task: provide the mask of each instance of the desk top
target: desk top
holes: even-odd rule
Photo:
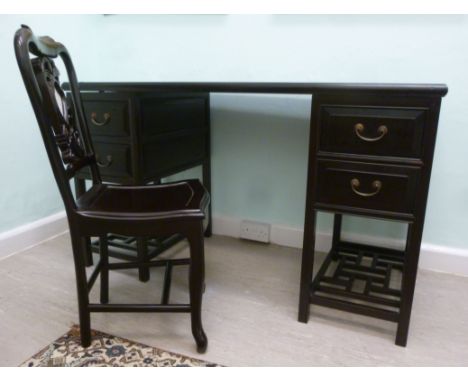
[[[283,94],[303,94],[347,92],[356,93],[396,93],[408,95],[429,95],[441,97],[447,94],[449,88],[444,84],[400,84],[378,83],[300,83],[272,82],[79,82],[80,91],[105,91],[109,92],[116,91],[139,92],[204,92],[227,93],[260,93]],[[65,82],[64,88],[69,91],[69,84]]]

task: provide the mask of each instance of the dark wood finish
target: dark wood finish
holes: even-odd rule
[[[409,93],[399,86],[390,91],[384,90],[370,94],[364,92],[332,94],[328,92],[314,92],[311,124],[306,213],[302,264],[299,315],[300,322],[308,322],[310,303],[397,322],[396,345],[406,346],[425,214],[441,99],[447,90],[436,93],[429,89]],[[396,251],[355,243],[343,242],[341,238],[342,217],[344,213],[397,220],[409,223],[405,251]],[[315,217],[318,210],[334,212],[335,218],[331,251],[312,281],[315,240]],[[397,287],[389,287],[390,276],[396,271],[401,272],[401,284]],[[358,292],[355,288],[356,279],[364,283]],[[332,264],[336,265],[335,273],[329,274]],[[367,259],[371,264],[362,263]]]
[[[183,93],[161,94],[150,89],[146,92],[129,92],[116,88],[111,92],[99,93],[97,89],[82,91],[84,112],[89,125],[98,158],[98,162],[104,182],[132,185],[142,185],[155,182],[159,183],[160,179],[195,166],[209,166],[210,153],[209,140],[209,95]],[[78,176],[90,179],[90,173],[83,170]]]
[[[317,213],[314,208],[314,204],[316,199],[316,189],[315,184],[317,179],[316,172],[316,154],[319,135],[319,130],[313,126],[317,126],[317,113],[313,112],[319,107],[318,98],[314,95],[312,98],[311,121],[311,125],[309,137],[309,145],[307,183],[303,245],[301,267],[299,306],[298,319],[300,322],[307,323],[309,319],[310,309],[310,284],[312,280],[314,265],[316,217]]]
[[[14,44],[17,61],[41,132],[52,169],[65,206],[69,225],[75,267],[82,346],[87,347],[91,344],[90,312],[187,312],[191,313],[192,331],[199,352],[205,352],[207,345],[207,339],[202,326],[201,315],[201,306],[204,287],[204,273],[203,232],[206,225],[205,219],[210,201],[208,192],[198,180],[190,180],[151,186],[115,186],[104,184],[101,178],[100,167],[87,124],[73,64],[66,48],[49,37],[35,37],[30,28],[23,26],[15,33]],[[189,264],[189,282],[190,304],[168,304],[170,276],[164,283],[162,304],[109,304],[109,270],[116,269],[119,265],[109,263],[108,243],[108,233],[142,238],[155,236],[166,237],[179,234],[187,238],[190,245],[190,258],[185,261],[167,259],[163,262],[166,267]],[[85,238],[100,236],[100,260],[88,281],[85,268],[87,260]],[[126,106],[121,105],[112,110],[120,110],[114,120],[111,113],[101,119],[98,112],[92,118],[97,126],[115,123],[116,136],[126,129],[125,114]],[[77,198],[73,196],[69,181],[87,167],[92,181],[92,187]],[[59,74],[54,62],[59,57],[63,60],[70,82],[71,97],[67,97],[60,85]],[[150,262],[143,253],[138,262],[126,264],[126,268],[139,268],[141,277],[146,278],[149,266],[161,266],[161,261]],[[89,292],[100,274],[101,284],[100,304],[90,304]],[[76,185],[77,191],[83,191],[82,185]]]
[[[142,264],[148,259],[148,248],[146,239],[142,237],[136,238],[137,242],[137,251],[138,257],[140,264]],[[139,279],[144,282],[148,281],[150,278],[149,268],[143,265],[139,266]]]
[[[108,240],[107,235],[101,235],[100,240],[100,252],[99,250],[101,260],[100,263],[100,272],[101,278],[100,280],[101,284],[100,295],[100,300],[101,304],[107,304],[109,301],[109,261],[108,244]]]
[[[131,94],[122,93],[90,93],[82,94],[83,104],[86,119],[92,136],[105,136],[117,138],[128,137],[131,133]]]
[[[385,156],[420,158],[422,149],[422,141],[427,109],[423,108],[418,109],[383,107],[367,107],[340,105],[322,105],[321,110],[322,120],[319,149],[324,152],[331,152]]]
[[[392,273],[403,271],[404,251],[385,250],[375,247],[357,245],[354,243],[340,242],[329,254],[319,272],[311,285],[311,301],[321,305],[324,300],[323,296],[327,296],[330,304],[339,303],[342,307],[347,305],[347,310],[352,312],[359,301],[365,308],[372,307],[374,317],[387,319],[398,322],[398,308],[400,307],[401,291],[390,284]]]
[[[152,125],[147,134],[135,134],[136,139],[130,142],[132,163],[129,167],[128,180],[145,182],[156,181],[174,171],[182,170],[198,163],[203,165],[204,186],[210,187],[209,154],[202,157],[201,153],[210,151],[209,133],[203,133],[203,127],[196,124],[189,126],[183,118],[172,111],[186,105],[188,115],[201,116],[195,110],[197,102],[170,100],[154,104],[155,100],[180,94],[208,96],[208,92],[300,94],[313,94],[309,149],[307,191],[299,304],[299,320],[307,323],[311,303],[394,321],[398,324],[396,341],[397,345],[406,345],[423,228],[441,99],[449,91],[445,85],[397,84],[261,83],[232,83],[214,82],[200,83],[168,82],[150,83],[80,83],[79,87],[85,98],[88,91],[95,94],[120,94],[121,100],[129,98],[130,137],[137,126],[148,125],[147,120],[153,118],[171,121],[171,125],[180,127],[174,131],[158,125]],[[388,257],[388,249],[344,242],[341,238],[342,214],[349,214],[402,221],[408,223],[408,236],[405,250],[399,253],[397,264],[383,270],[381,259]],[[345,286],[345,290],[336,291],[340,274],[331,280],[337,285],[322,285],[330,262],[338,262],[347,255],[342,252],[352,249],[359,260],[354,262],[351,274],[363,270],[362,258],[369,258],[372,264],[366,271],[370,279],[359,296],[361,303],[346,300],[355,300],[352,280]],[[313,281],[316,216],[318,211],[335,212],[332,249]],[[190,277],[192,307],[198,307],[201,300],[200,288],[202,284],[203,262],[199,261]],[[160,163],[170,150],[162,152],[176,142],[184,149],[173,153],[172,164],[155,172],[152,163]],[[112,124],[112,113],[105,110],[98,109],[92,115],[97,129]],[[198,226],[188,236],[192,250],[200,261],[203,255]],[[125,123],[121,121],[119,127],[111,128],[106,140],[113,134],[112,143],[125,145]],[[402,272],[401,289],[390,288],[387,284],[394,267]],[[193,333],[196,338],[201,338],[199,312],[199,308],[192,310]],[[395,311],[384,311],[368,304],[378,302],[392,306]],[[146,308],[132,307],[143,311],[166,310],[167,305]],[[79,285],[86,283],[81,268],[77,269],[77,280]],[[122,306],[103,305],[92,309],[122,309]],[[101,166],[108,166],[107,153],[100,155]],[[382,296],[370,295],[375,288],[381,288]],[[82,296],[79,306],[89,307],[87,299]],[[136,265],[148,267],[148,260],[141,259]],[[389,302],[384,299],[397,293],[399,298]],[[136,150],[146,146],[146,154],[140,156]],[[83,326],[90,325],[84,313],[81,318]],[[148,236],[148,230],[142,229],[136,235]],[[82,248],[82,242],[76,241],[73,247]],[[376,285],[375,280],[383,281],[383,285]],[[119,234],[129,234],[124,228]],[[189,141],[198,147],[189,147]],[[153,141],[152,132],[158,136]],[[179,305],[178,310],[188,309]],[[118,111],[119,117],[126,114]],[[209,131],[209,117],[206,121]]]
[[[412,219],[415,205],[415,192],[418,186],[421,171],[418,167],[373,164],[351,161],[324,160],[320,159],[317,164],[317,176],[319,180],[317,186],[316,206],[321,209],[341,209],[361,214],[381,216],[385,217],[387,212],[391,212],[393,216],[400,215],[402,219]],[[374,182],[380,182],[380,187],[374,187]],[[353,179],[358,181],[353,185]]]
[[[144,92],[116,89],[103,92],[95,88],[82,91],[84,112],[93,139],[97,161],[104,182],[129,185],[144,185],[150,183],[160,183],[161,178],[168,176],[189,168],[202,165],[203,170],[203,182],[208,191],[211,192],[210,167],[210,154],[209,95],[201,93],[178,93],[162,94],[153,89],[148,89]],[[121,243],[114,241],[112,236],[108,239],[110,256],[116,258],[138,256],[142,261],[147,257],[152,258],[161,254],[168,246],[161,246],[152,251],[149,238],[136,238],[138,244],[135,248],[128,246],[124,252],[115,248],[123,248]],[[75,179],[77,195],[81,195],[84,189],[84,179],[90,179],[90,171],[82,170]],[[141,267],[139,277],[141,281],[149,281],[149,272]],[[85,244],[86,249],[98,252],[98,243],[92,246]],[[211,223],[209,223],[205,236],[211,235]],[[211,206],[208,211],[208,221],[211,222]]]
[[[132,168],[132,159],[131,146],[127,144],[114,143],[110,143],[106,140],[94,139],[95,145],[97,163],[100,168],[100,171],[104,179],[118,183],[131,184],[135,181],[135,175]]]
[[[157,91],[162,93],[173,92],[199,92],[204,93],[209,92],[214,93],[218,92],[223,93],[264,93],[287,94],[333,94],[337,95],[348,94],[360,95],[365,94],[382,94],[391,95],[396,94],[406,96],[425,95],[439,97],[444,96],[448,90],[447,86],[443,84],[400,84],[348,83],[302,83],[296,82],[292,83],[270,82],[126,82],[87,82],[78,84],[82,91],[92,90],[105,91],[114,91],[118,89],[122,91],[136,92]],[[69,86],[63,87],[68,90]]]

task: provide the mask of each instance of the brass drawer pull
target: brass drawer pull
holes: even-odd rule
[[[381,140],[388,132],[388,130],[387,126],[383,125],[379,126],[377,131],[378,131],[380,135],[374,138],[371,138],[363,136],[362,133],[363,133],[365,128],[363,124],[362,123],[358,123],[354,125],[354,130],[357,136],[362,140],[369,142],[373,142]]]
[[[353,178],[350,183],[353,191],[356,194],[363,197],[369,197],[377,195],[380,191],[382,187],[382,182],[378,180],[376,180],[372,182],[372,188],[376,189],[375,190],[375,191],[369,193],[365,193],[357,190],[360,186],[360,182],[357,178]]]
[[[96,112],[92,112],[91,117],[91,121],[94,125],[99,126],[104,126],[110,122],[111,118],[111,114],[106,112],[106,113],[103,114],[104,120],[103,122],[98,121],[97,118],[97,114]]]
[[[107,155],[106,157],[106,161],[108,161],[104,163],[100,161],[99,156],[100,155],[96,154],[96,162],[98,166],[102,168],[106,168],[111,166],[113,160],[111,155]]]

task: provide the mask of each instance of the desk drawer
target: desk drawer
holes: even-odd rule
[[[320,111],[320,135],[319,150],[325,152],[411,158],[420,158],[422,153],[423,132],[426,121],[427,110],[422,108],[375,107],[361,106],[322,105]]]
[[[416,167],[404,166],[379,165],[346,161],[324,160],[319,160],[317,175],[317,200],[319,204],[337,207],[343,206],[376,211],[410,214],[413,212],[415,197],[420,176],[420,169]]]
[[[129,100],[123,99],[109,99],[109,95],[94,95],[93,93],[91,100],[84,96],[83,104],[86,120],[92,136],[127,136],[130,134],[129,123]]]
[[[141,99],[140,102],[142,127],[144,136],[151,136],[163,133],[168,133],[181,130],[197,130],[206,129],[208,125],[207,105],[208,99],[202,96],[198,97],[194,96],[188,97],[175,97],[149,96]]]
[[[127,179],[132,177],[131,154],[130,146],[123,144],[111,144],[100,142],[95,142],[94,147],[99,168],[101,175],[105,180],[107,177],[112,178]]]

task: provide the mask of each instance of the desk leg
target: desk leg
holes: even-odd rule
[[[408,224],[408,230],[403,272],[402,283],[402,291],[400,315],[395,344],[401,346],[406,346],[407,342],[408,333],[413,299],[416,279],[419,256],[423,229],[423,225],[416,222]]]
[[[335,251],[341,239],[342,219],[342,214],[334,214],[333,236],[332,239],[332,252],[336,252]]]
[[[89,237],[85,237],[80,239],[82,248],[80,252],[84,254],[84,263],[86,267],[93,265],[93,260],[91,247],[90,238]],[[75,193],[77,198],[84,194],[86,192],[86,188],[85,179],[75,177],[74,180],[75,189]]]
[[[211,197],[211,159],[209,156],[204,162],[202,166],[203,178],[203,183],[204,185]],[[208,214],[209,222],[205,231],[205,237],[211,237],[212,233],[212,204],[211,201],[208,207]]]
[[[304,235],[302,259],[300,289],[299,312],[298,320],[303,323],[307,323],[309,318],[310,304],[310,284],[312,280],[314,260],[315,240],[316,211],[307,209],[306,214],[304,228]]]

